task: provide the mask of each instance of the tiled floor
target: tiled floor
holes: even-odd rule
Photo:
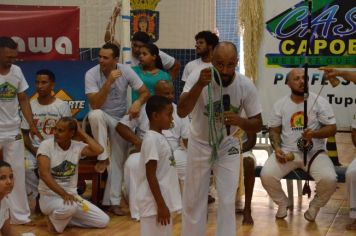
[[[304,219],[303,215],[309,204],[309,199],[305,196],[299,197],[294,183],[294,208],[285,220],[275,220],[276,207],[269,199],[258,178],[257,177],[252,204],[253,216],[255,222],[255,226],[241,226],[242,219],[242,215],[237,215],[237,235],[260,236],[274,236],[278,235],[299,236],[325,236],[356,235],[356,231],[345,231],[345,225],[350,222],[348,215],[347,201],[345,199],[345,184],[338,184],[338,188],[326,206],[322,208],[317,218],[315,223],[310,223]],[[133,221],[128,217],[112,217],[108,228],[102,230],[88,229],[68,228],[63,235],[79,235],[83,236],[98,235],[115,235],[120,236],[135,235],[139,235],[139,223]],[[353,147],[349,133],[341,133],[336,136],[340,161],[344,165],[350,163],[356,155],[355,148]],[[14,226],[16,233],[32,232],[36,235],[50,235],[47,233],[44,219],[41,217],[34,221],[38,224],[34,227]],[[216,210],[217,204],[212,204],[209,208],[207,235],[215,235]],[[180,235],[181,227],[181,219],[179,215],[174,218],[174,231],[173,235]],[[257,153],[257,163],[263,162],[265,153]],[[312,182],[311,186],[313,190],[314,185]],[[283,180],[284,186],[285,188],[285,181]]]

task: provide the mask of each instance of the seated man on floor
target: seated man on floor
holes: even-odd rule
[[[303,128],[304,122],[303,104],[304,96],[304,70],[300,69],[293,69],[287,75],[287,83],[291,90],[291,94],[284,97],[278,101],[274,105],[269,123],[269,136],[274,152],[267,160],[261,172],[261,180],[264,187],[272,199],[278,206],[278,210],[276,216],[277,219],[284,219],[287,215],[288,199],[282,189],[280,180],[291,171],[295,169],[300,168],[306,171],[309,170],[309,173],[316,183],[316,194],[310,203],[308,209],[304,214],[304,218],[309,221],[314,222],[320,208],[326,204],[336,189],[336,173],[332,162],[328,156],[326,151],[326,138],[335,135],[336,131],[336,122],[333,111],[327,100],[310,92],[308,99],[308,118],[307,129]],[[307,151],[307,165],[304,166],[303,151],[306,147]]]
[[[40,180],[38,189],[40,194],[40,198],[39,202],[41,210],[46,216],[49,231],[52,232],[62,233],[68,224],[81,227],[86,227],[105,228],[109,222],[109,217],[100,209],[88,201],[81,198],[77,193],[78,171],[78,164],[80,159],[86,156],[97,156],[103,152],[103,147],[97,142],[83,131],[74,119],[70,117],[62,117],[56,124],[54,132],[54,138],[50,138],[42,141],[38,149],[37,154]],[[85,142],[74,141],[75,137]]]
[[[133,153],[128,157],[124,167],[124,181],[125,189],[128,195],[130,211],[132,219],[139,220],[140,216],[139,215],[138,206],[136,202],[138,174],[140,153],[142,141],[145,134],[149,129],[149,121],[145,109],[145,105],[141,109],[140,115],[138,118],[130,120],[127,115],[122,119],[121,119],[116,128],[117,132],[126,140],[134,145],[135,149]],[[181,140],[186,148],[187,147],[189,127],[189,122],[188,118],[182,118],[178,117],[175,104],[173,104],[173,123],[171,129],[161,131],[167,139],[171,147],[176,163],[176,168],[180,182],[184,181],[187,158],[186,150],[181,146]],[[173,103],[174,97],[174,90],[172,85],[169,81],[161,80],[157,82],[155,89],[155,94],[169,98]],[[136,134],[132,131],[135,130]]]

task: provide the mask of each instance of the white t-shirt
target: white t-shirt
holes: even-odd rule
[[[159,55],[162,61],[163,67],[166,71],[167,71],[172,68],[173,64],[174,66],[175,58],[160,50],[159,51]],[[138,66],[139,64],[139,60],[133,56],[131,58],[131,66]]]
[[[122,76],[117,79],[112,85],[109,93],[105,102],[100,109],[108,114],[118,120],[126,114],[127,110],[127,89],[129,85],[134,89],[137,90],[142,87],[143,83],[136,73],[128,66],[120,64],[117,64],[117,69],[122,72]],[[97,93],[106,81],[106,77],[105,76],[100,69],[100,65],[96,65],[96,66],[87,71],[85,75],[85,94],[93,93]]]
[[[78,169],[78,161],[82,158],[81,154],[82,150],[87,144],[80,142],[72,140],[69,149],[64,150],[55,142],[53,138],[49,138],[41,142],[41,143],[37,152],[37,158],[40,154],[48,157],[50,161],[51,174],[54,179],[67,193],[77,194]],[[58,195],[54,192],[40,179],[38,189],[40,194],[49,195]]]
[[[71,112],[68,103],[60,99],[56,98],[54,102],[48,105],[41,105],[38,101],[38,99],[33,99],[30,103],[33,115],[33,119],[38,131],[39,131],[44,139],[46,139],[53,136],[53,130],[57,121],[61,118],[67,116],[71,116]],[[41,142],[37,136],[33,137],[30,133],[30,138],[33,146],[38,147]],[[21,129],[29,130],[29,126],[26,120],[22,118]],[[32,160],[36,158],[26,149],[25,153],[26,157]],[[36,166],[31,166],[30,169],[36,168]],[[31,162],[32,165],[36,163]]]
[[[21,120],[19,114],[19,104],[17,94],[25,91],[29,87],[21,70],[17,65],[11,65],[10,72],[6,75],[0,75],[0,141],[4,141],[13,139],[20,131],[20,124]]]
[[[194,70],[198,70],[200,71],[205,68],[211,67],[213,63],[209,62],[208,63],[203,61],[201,60],[203,59],[199,58],[197,59],[196,59],[187,63],[184,69],[181,80],[185,82],[186,82],[189,77],[189,76]]]
[[[297,104],[292,101],[289,95],[282,98],[275,103],[273,107],[269,123],[269,127],[277,127],[282,126],[281,139],[282,140],[281,147],[284,152],[301,152],[298,150],[297,143],[298,139],[302,136],[304,121],[304,102]],[[318,130],[322,125],[331,125],[336,123],[333,111],[330,104],[324,98],[319,96],[311,111],[309,111],[317,96],[316,94],[310,92],[308,100],[309,107],[308,118],[308,127],[312,130]],[[325,149],[326,139],[312,139],[313,143],[313,149],[309,152],[312,153],[321,149]]]
[[[141,157],[139,161],[138,184],[137,201],[141,218],[142,217],[147,217],[157,215],[157,206],[146,177],[146,164],[151,160],[156,160],[157,162],[156,176],[158,181],[161,193],[166,204],[171,213],[182,209],[181,196],[176,168],[171,165],[170,156],[172,158],[173,152],[169,145],[167,140],[163,135],[152,130],[148,130],[143,141],[141,151]]]
[[[189,131],[189,121],[188,117],[180,118],[177,113],[177,106],[173,103],[173,120],[171,128],[168,130],[163,130],[162,132],[169,142],[173,150],[175,150],[180,147],[180,139],[188,139]],[[149,129],[149,120],[146,113],[145,109],[145,105],[143,105],[140,111],[140,114],[138,118],[132,119],[130,120],[128,115],[125,115],[119,122],[134,130],[135,130],[137,135],[140,139],[143,139],[145,134]]]
[[[222,95],[230,95],[230,110],[241,116],[242,110],[244,110],[247,117],[252,117],[261,113],[261,106],[259,102],[257,90],[252,81],[240,73],[237,72],[233,81],[228,87],[222,87]],[[208,86],[205,86],[200,95],[191,114],[192,119],[190,127],[190,136],[202,144],[209,144],[209,138],[208,111],[209,102]],[[215,117],[221,117],[220,111],[224,109],[220,107],[220,102],[222,98],[220,96],[220,87],[214,79],[211,83],[212,85],[212,100],[214,105]],[[199,80],[200,70],[195,70],[189,77],[183,89],[183,93],[188,92],[195,84]],[[224,124],[218,119],[216,119],[215,126],[218,131],[221,127],[225,137],[226,135],[226,129]],[[230,135],[232,135],[240,128],[236,126],[231,126],[230,131]]]
[[[8,197],[4,197],[0,202],[0,231],[3,226],[6,220],[9,219],[9,206],[7,198]]]

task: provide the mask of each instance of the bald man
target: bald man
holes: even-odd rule
[[[128,116],[123,117],[118,124],[116,128],[117,131],[124,139],[133,144],[135,148],[133,152],[128,158],[124,166],[124,183],[126,192],[128,196],[131,218],[138,221],[140,217],[136,201],[137,189],[137,179],[139,168],[140,151],[143,138],[145,134],[149,129],[149,121],[145,110],[145,106],[143,106],[140,112],[140,116],[138,118],[130,120]],[[185,148],[188,142],[189,122],[189,118],[180,118],[177,114],[176,104],[173,104],[173,122],[170,130],[162,130],[163,134],[167,139],[171,147],[176,163],[177,174],[181,183],[184,181],[187,158],[187,154]],[[174,97],[174,89],[171,83],[165,80],[159,80],[155,87],[155,95],[163,96],[169,98],[173,103]],[[180,146],[183,141],[184,147]],[[182,196],[175,196],[180,198]]]
[[[301,168],[306,171],[310,168],[309,173],[316,183],[316,194],[304,215],[305,219],[311,222],[315,220],[320,208],[326,204],[336,189],[336,175],[334,167],[325,149],[326,145],[326,138],[336,135],[336,122],[333,111],[327,100],[310,92],[308,99],[308,104],[315,104],[308,108],[308,128],[304,130],[304,71],[305,70],[297,68],[290,71],[287,75],[287,84],[291,90],[291,94],[283,97],[274,104],[270,118],[269,125],[269,136],[274,152],[268,159],[261,172],[261,176],[262,184],[278,207],[276,218],[281,219],[287,217],[287,211],[288,199],[281,186],[280,180],[291,171],[298,168]],[[307,154],[307,165],[304,167],[303,158],[303,139],[313,144]],[[287,154],[294,154],[294,160],[286,161]]]
[[[241,129],[248,133],[255,133],[260,131],[262,126],[261,109],[256,88],[251,80],[235,71],[238,61],[238,53],[235,45],[230,42],[221,42],[214,48],[212,63],[218,75],[214,76],[210,68],[192,72],[184,87],[178,106],[178,116],[185,117],[191,113],[191,121],[188,148],[188,159],[183,194],[183,214],[182,235],[206,235],[207,206],[206,202],[208,197],[210,173],[212,169],[215,175],[218,198],[217,222],[216,235],[232,236],[236,234],[235,203],[235,197],[239,179],[239,173],[241,145],[233,135]],[[240,117],[244,109],[247,118]]]

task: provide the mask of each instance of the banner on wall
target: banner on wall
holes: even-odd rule
[[[319,93],[331,104],[336,115],[338,130],[348,130],[356,112],[356,95],[355,91],[356,85],[344,80],[339,86],[334,88],[322,79],[323,72],[316,69],[322,66],[326,66],[348,70],[356,70],[356,1],[342,0],[313,0],[312,7],[312,33],[308,60],[310,69],[309,78],[310,92]],[[306,44],[308,8],[307,1],[299,0],[286,1],[282,0],[274,0],[274,4],[270,4],[265,0],[265,23],[264,38],[259,58],[259,77],[257,81],[257,85],[262,102],[264,123],[267,124],[272,106],[279,98],[290,93],[290,89],[286,84],[286,75],[292,68],[303,67]]]
[[[79,7],[46,6],[0,5],[0,35],[12,37],[18,44],[18,48],[19,54],[18,59],[23,60],[79,60],[79,20],[80,16],[79,11]]]
[[[130,0],[130,4],[131,10],[130,14],[131,22],[130,32],[131,36],[135,33],[139,31],[147,33],[151,37],[152,42],[156,42],[159,38],[159,12],[155,10],[160,0]]]
[[[86,71],[95,66],[98,62],[90,61],[81,61],[71,62],[73,61],[51,62],[42,61],[38,62],[21,62],[15,63],[21,68],[26,79],[30,87],[26,91],[27,95],[32,99],[36,98],[37,96],[35,89],[35,82],[36,72],[41,69],[49,69],[54,73],[56,78],[55,83],[55,87],[53,92],[55,97],[56,97],[67,102],[71,108],[72,116],[79,120],[82,120],[89,110],[89,106],[87,102],[85,94],[85,90],[84,79]]]

